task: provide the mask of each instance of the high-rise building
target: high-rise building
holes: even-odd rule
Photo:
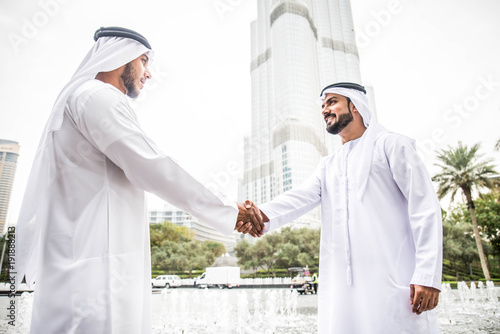
[[[361,82],[358,51],[356,46],[350,0],[258,0],[258,17],[251,25],[251,63],[252,127],[250,137],[245,138],[245,169],[241,192],[244,197],[259,203],[268,201],[297,185],[301,184],[313,173],[321,158],[340,146],[338,136],[327,135],[325,125],[317,100],[321,89],[328,84],[343,81]],[[320,211],[316,209],[295,221],[295,226],[318,228],[320,224]]]
[[[0,236],[4,233],[7,222],[6,220],[8,211],[12,188],[15,175],[20,146],[17,142],[13,141],[0,139]]]

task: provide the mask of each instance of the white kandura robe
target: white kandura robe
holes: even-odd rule
[[[430,177],[414,148],[412,139],[381,129],[375,136],[372,161],[363,197],[359,199],[358,192],[357,167],[363,160],[361,147],[368,131],[361,138],[346,143],[334,154],[323,160],[316,172],[302,185],[258,207],[271,219],[266,229],[272,230],[300,216],[320,204],[322,217],[320,253],[318,329],[320,334],[367,334],[438,333],[433,310],[417,315],[411,312],[410,297],[410,284],[429,286],[440,289],[442,265],[442,231],[441,210]]]
[[[215,196],[161,151],[143,132],[125,95],[113,86],[96,80],[89,80],[76,89],[67,102],[61,129],[53,133],[53,148],[57,163],[57,175],[50,183],[50,192],[44,200],[47,205],[46,210],[37,220],[46,221],[41,238],[40,260],[37,274],[31,333],[50,334],[74,333],[83,334],[138,334],[151,333],[150,288],[151,270],[149,228],[146,218],[145,191],[151,192],[227,234],[233,232],[238,211],[234,203],[227,203]]]

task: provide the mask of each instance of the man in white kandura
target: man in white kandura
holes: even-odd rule
[[[253,208],[245,209],[245,205],[226,202],[213,194],[185,171],[170,157],[164,154],[142,130],[126,96],[135,98],[151,75],[147,67],[152,58],[151,44],[141,35],[129,29],[112,27],[99,29],[94,36],[95,44],[57,99],[43,134],[28,183],[17,227],[16,261],[17,285],[25,275],[27,284],[36,284],[31,329],[31,333],[50,334],[74,333],[91,334],[143,334],[151,332],[150,287],[151,274],[149,228],[146,220],[145,191],[151,192],[227,234],[232,232],[238,222],[254,235],[260,235],[263,227]]]
[[[427,313],[437,305],[442,274],[442,231],[441,210],[430,177],[416,151],[413,139],[388,131],[376,122],[370,111],[364,87],[353,83],[337,83],[327,87],[321,92],[322,112],[328,132],[340,135],[343,145],[338,151],[323,160],[316,171],[304,184],[285,193],[268,203],[260,205],[267,232],[299,217],[321,203],[322,227],[321,225],[319,306],[318,317],[319,333],[368,334],[437,333],[438,329],[433,311]]]

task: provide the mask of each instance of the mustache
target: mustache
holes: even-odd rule
[[[338,116],[334,113],[329,113],[324,116],[324,117],[325,122],[327,118],[332,116],[336,118]]]

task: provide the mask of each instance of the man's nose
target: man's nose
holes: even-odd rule
[[[325,116],[329,113],[328,108],[328,106],[327,106],[323,107],[323,108],[321,112],[323,116]]]
[[[150,69],[146,69],[145,74],[145,75],[147,79],[151,79],[152,77],[152,75],[150,71],[148,70]]]

